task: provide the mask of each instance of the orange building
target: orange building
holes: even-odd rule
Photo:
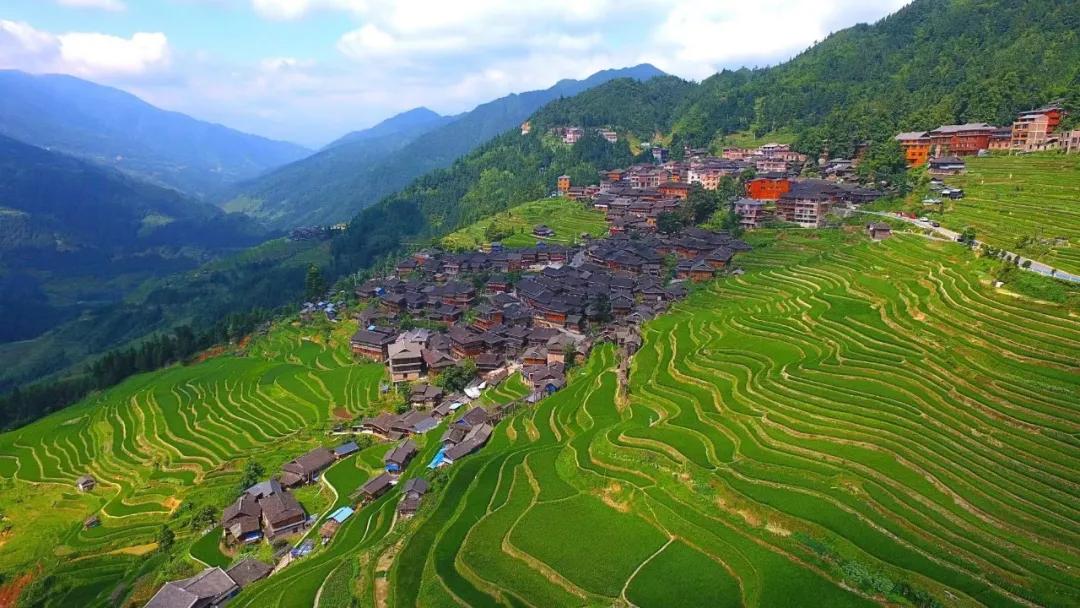
[[[930,138],[926,132],[905,132],[898,135],[894,138],[900,145],[903,151],[906,163],[908,167],[916,167],[924,165],[929,158],[930,148]]]
[[[570,177],[567,175],[562,175],[557,178],[557,187],[558,191],[562,194],[566,194],[569,190],[571,186],[570,181]]]
[[[747,185],[747,191],[749,198],[757,200],[778,200],[782,195],[790,190],[791,186],[790,180],[786,178],[756,178],[749,181]]]
[[[975,155],[981,150],[989,149],[990,138],[997,127],[984,123],[968,123],[961,125],[943,125],[929,132],[931,151],[931,156],[937,157],[950,155],[957,156]]]
[[[671,181],[660,184],[658,188],[659,192],[662,196],[681,199],[686,199],[688,196],[689,188],[688,184],[676,181]]]

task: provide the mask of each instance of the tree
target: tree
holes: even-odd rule
[[[434,383],[449,392],[460,392],[476,377],[476,367],[475,362],[471,359],[465,359],[440,373]]]
[[[308,265],[305,281],[305,298],[310,301],[320,300],[326,292],[328,286],[319,267],[314,264]]]
[[[667,234],[673,234],[678,232],[682,227],[682,221],[676,213],[668,212],[662,212],[657,217],[657,230],[662,233]]]
[[[965,244],[969,246],[973,246],[976,239],[976,233],[973,227],[968,226],[961,232],[958,241]]]
[[[699,182],[691,185],[688,195],[683,204],[683,210],[686,223],[698,224],[709,219],[719,206],[718,201],[717,191],[709,191],[704,189]]]
[[[607,294],[602,292],[595,295],[591,303],[594,310],[594,319],[600,323],[605,323],[611,320],[611,310],[610,301]]]
[[[265,471],[262,465],[258,462],[250,459],[246,464],[243,474],[239,482],[239,491],[242,493],[248,488],[260,482],[265,475]]]
[[[158,550],[162,552],[168,552],[175,542],[175,533],[167,525],[162,525],[157,536]]]
[[[877,184],[883,182],[891,186],[895,186],[901,193],[906,193],[908,188],[907,171],[906,163],[902,149],[897,141],[890,139],[883,142],[877,142],[872,144],[857,168],[857,173],[862,180]]]

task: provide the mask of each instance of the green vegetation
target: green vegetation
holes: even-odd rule
[[[980,241],[1024,255],[1074,274],[1080,274],[1080,155],[1038,154],[1019,156],[995,156],[967,159],[966,175],[945,178],[946,185],[964,188],[965,197],[958,200],[945,200],[943,212],[938,218],[944,226],[958,230],[971,225]]]
[[[354,364],[347,341],[356,324],[342,323],[330,331],[283,322],[236,354],[226,354],[197,363],[139,375],[67,409],[0,436],[0,509],[10,530],[5,534],[0,573],[22,572],[37,562],[44,567],[43,576],[53,574],[65,584],[46,594],[45,605],[62,605],[65,592],[77,593],[86,606],[103,605],[117,584],[153,588],[168,576],[178,578],[194,567],[187,554],[214,565],[230,561],[218,551],[219,528],[206,534],[208,509],[212,522],[235,496],[245,471],[275,471],[287,460],[317,445],[326,445],[331,412],[341,408],[352,416],[373,414],[383,407],[377,389],[385,371],[380,364]],[[347,474],[351,459],[331,469],[342,501],[368,475],[365,470]],[[331,501],[321,486],[299,489],[296,495],[310,512],[323,513]],[[97,488],[89,493],[77,493],[73,480],[87,472],[97,478]],[[143,570],[143,557],[156,550],[157,567]],[[82,522],[93,513],[101,519],[100,526],[84,529]],[[64,575],[66,564],[80,564],[79,576]]]
[[[770,133],[795,133],[794,147],[815,157],[826,147],[832,157],[850,158],[858,142],[884,141],[901,131],[928,129],[944,124],[982,121],[1009,125],[1017,112],[1063,97],[1074,114],[1080,110],[1080,42],[1076,26],[1080,21],[1080,7],[1069,2],[1047,4],[1036,0],[986,0],[975,2],[952,0],[917,0],[883,20],[838,31],[786,63],[767,68],[724,71],[704,80],[679,111],[671,147],[678,150],[684,142],[702,148],[728,133],[750,133],[758,138]]]
[[[450,234],[442,239],[443,246],[457,250],[472,250],[498,239],[506,247],[518,248],[532,246],[539,242],[548,242],[568,245],[578,241],[582,232],[594,237],[602,236],[606,231],[607,225],[602,213],[585,207],[582,203],[559,197],[540,200],[516,206]],[[541,223],[555,230],[555,236],[542,239],[532,235],[533,228]]]
[[[1070,309],[988,289],[981,261],[959,246],[904,234],[875,244],[852,232],[763,232],[752,235],[756,248],[741,261],[748,274],[718,280],[649,325],[630,371],[627,399],[618,398],[614,350],[603,346],[574,374],[567,389],[502,421],[488,447],[451,467],[418,517],[356,555],[362,566],[393,547],[394,561],[387,575],[360,576],[359,601],[386,592],[390,605],[609,604],[619,599],[641,605],[871,605],[874,600],[921,606],[1073,605],[1077,600],[1068,479],[1074,451],[1068,444],[1080,423],[1066,396],[1075,394],[1078,380],[1070,370],[1080,334]],[[328,568],[297,564],[296,577],[329,575]],[[282,595],[247,598],[246,606]]]

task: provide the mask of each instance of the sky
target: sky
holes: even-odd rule
[[[349,131],[365,128],[399,112],[423,105],[443,114],[455,114],[506,94],[546,88],[563,78],[583,78],[597,71],[648,62],[669,73],[698,81],[724,68],[757,67],[781,63],[834,31],[862,22],[874,22],[903,6],[908,0],[240,0],[3,0],[0,4],[0,69],[18,69],[35,73],[64,73],[127,90],[155,105],[248,132],[318,147]]]

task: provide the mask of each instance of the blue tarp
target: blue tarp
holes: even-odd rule
[[[329,516],[329,518],[338,522],[339,523],[343,522],[354,513],[353,509],[347,506],[342,506]]]
[[[434,469],[438,467],[445,459],[445,449],[440,449],[433,459],[428,465],[428,469]]]

